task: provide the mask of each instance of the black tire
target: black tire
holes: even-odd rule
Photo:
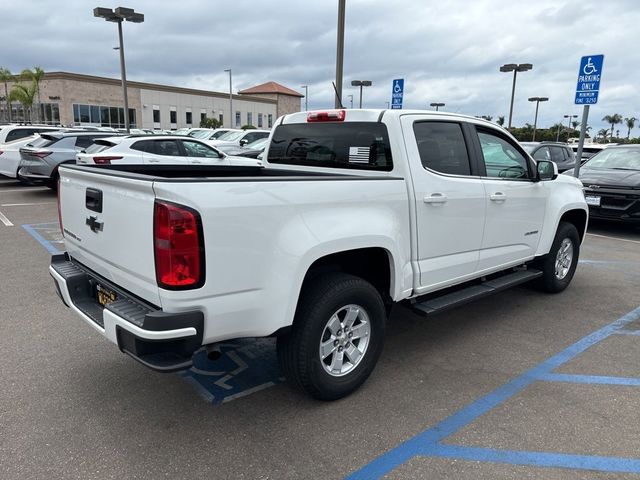
[[[549,253],[534,263],[534,266],[542,270],[543,274],[536,283],[536,287],[541,290],[551,293],[559,293],[566,289],[570,283],[574,275],[578,263],[580,247],[580,241],[578,232],[576,228],[572,223],[562,222],[558,225],[558,229]],[[568,271],[564,277],[560,278],[556,273],[556,262],[560,248],[565,240],[571,241],[573,252],[570,265]]]
[[[325,400],[334,400],[347,396],[361,386],[372,372],[379,358],[383,346],[386,318],[386,310],[379,292],[368,282],[358,277],[342,273],[330,273],[314,278],[306,283],[300,297],[292,327],[289,333],[278,337],[277,346],[279,363],[288,381],[316,399]],[[351,305],[361,307],[368,321],[370,331],[364,353],[348,372],[336,377],[327,372],[320,357],[320,343],[327,332],[328,324],[333,315]]]

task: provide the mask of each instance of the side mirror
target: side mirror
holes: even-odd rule
[[[242,139],[243,140],[240,140],[239,144],[242,148],[243,147],[249,143],[247,139]]]
[[[555,180],[558,176],[558,169],[556,164],[551,161],[541,160],[537,162],[537,177],[536,175],[538,181],[544,181]]]

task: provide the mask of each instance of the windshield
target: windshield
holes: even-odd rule
[[[275,129],[269,149],[268,162],[274,163],[336,168],[391,171],[392,167],[392,158],[387,129],[384,124],[371,122],[330,122],[326,123],[308,123],[280,125]]]
[[[633,170],[640,170],[640,148],[614,148],[603,150],[591,158],[586,165],[588,169],[610,169]]]
[[[243,131],[230,131],[218,137],[218,140],[225,141],[233,141],[237,140],[246,133]]]
[[[538,145],[539,144],[533,143],[521,143],[521,145],[524,149],[526,152],[531,153]]]
[[[199,131],[194,131],[190,136],[193,138],[203,139],[208,138],[211,132],[211,130],[197,130]]]
[[[246,148],[254,150],[261,150],[265,148],[268,141],[268,137],[262,139],[260,139],[245,145],[245,149]]]
[[[188,128],[179,128],[181,129],[177,129],[174,133],[176,135],[186,135],[188,134],[190,129]]]

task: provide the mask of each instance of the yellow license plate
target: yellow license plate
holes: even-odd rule
[[[96,294],[98,302],[104,307],[110,303],[114,302],[117,298],[117,294],[113,291],[97,283],[96,288]]]

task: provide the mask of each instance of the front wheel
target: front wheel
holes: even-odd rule
[[[541,269],[543,273],[542,277],[538,280],[538,287],[543,290],[552,293],[559,293],[568,287],[574,275],[578,262],[580,246],[580,241],[578,231],[574,225],[566,222],[561,222],[559,226],[551,248],[549,254],[538,261],[535,266]]]
[[[290,334],[279,337],[277,344],[279,361],[287,379],[315,398],[323,400],[333,400],[341,398],[353,392],[367,379],[375,366],[382,350],[386,318],[386,310],[379,292],[369,283],[358,277],[342,273],[332,273],[312,279],[303,289]]]

